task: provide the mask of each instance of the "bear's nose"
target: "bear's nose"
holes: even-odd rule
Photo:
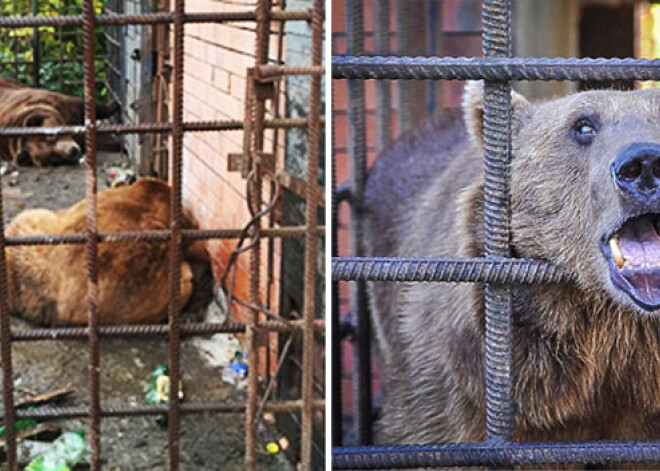
[[[645,197],[654,192],[660,188],[660,144],[652,143],[633,143],[623,149],[619,156],[613,162],[611,168],[612,176],[618,188],[623,192],[633,196]]]
[[[67,154],[68,159],[73,160],[77,159],[80,155],[80,149],[77,145],[73,145],[69,147]]]

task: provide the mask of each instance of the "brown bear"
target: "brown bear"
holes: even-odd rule
[[[16,246],[7,248],[7,265],[9,292],[9,307],[16,314],[35,323],[49,325],[67,325],[86,324],[88,316],[87,279],[87,245],[68,245]],[[101,324],[135,324],[160,322],[167,317],[169,297],[168,262],[169,242],[136,241],[124,243],[100,242],[98,248],[98,315]],[[145,177],[132,185],[109,189],[97,195],[98,232],[116,232],[170,229],[170,188],[167,182]],[[84,200],[69,208],[54,212],[43,209],[27,210],[21,213],[11,222],[7,232],[7,236],[27,236],[86,232],[86,204]],[[193,291],[193,273],[190,264],[195,261],[209,261],[202,241],[184,243],[184,259],[181,264],[181,302],[184,307]],[[190,218],[185,218],[185,228],[193,228]]]
[[[512,246],[514,256],[542,259],[564,266],[574,280],[567,284],[513,286],[513,393],[516,441],[565,441],[607,439],[660,439],[660,234],[660,90],[623,92],[592,90],[534,105],[515,92],[512,99],[512,155],[511,178]],[[383,373],[385,399],[378,427],[379,444],[419,444],[480,441],[486,439],[484,361],[484,301],[482,284],[371,283],[369,289]],[[431,120],[425,126],[402,137],[379,157],[370,173],[363,202],[366,225],[365,247],[369,256],[402,257],[484,257],[483,201],[484,183],[482,129],[483,87],[479,82],[466,86],[462,121],[455,112]]]
[[[82,125],[84,120],[84,104],[83,99],[41,89],[31,88],[17,81],[0,77],[0,127],[53,127],[69,125]],[[0,159],[10,161],[15,165],[23,165],[30,164],[38,166],[72,163],[77,163],[83,152],[84,144],[84,136],[51,135],[53,136],[23,137],[10,137],[0,138]],[[107,119],[118,111],[118,104],[107,105],[97,104],[97,119]]]

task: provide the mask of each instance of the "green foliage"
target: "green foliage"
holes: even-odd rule
[[[84,51],[82,27],[59,27],[46,26],[38,28],[39,42],[39,83],[42,88],[82,97],[84,92],[83,85],[83,64],[82,59]],[[30,85],[35,85],[34,28],[19,28],[0,31],[0,75],[18,80]],[[97,85],[97,98],[102,101],[106,100],[108,92],[105,86],[107,72],[104,62],[106,51],[105,27],[95,27],[95,51],[96,55],[95,74]],[[82,13],[82,0],[38,0],[36,16],[51,16],[78,15]],[[0,0],[0,16],[25,16],[36,14],[32,9],[32,0]],[[94,0],[95,14],[104,13],[105,0]]]

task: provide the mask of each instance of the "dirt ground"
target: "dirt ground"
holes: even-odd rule
[[[18,394],[24,390],[43,393],[63,387],[72,387],[76,392],[61,406],[82,406],[87,404],[88,345],[86,341],[57,341],[19,342],[13,344],[14,383]],[[182,415],[181,440],[181,470],[244,470],[244,414],[204,414]],[[167,362],[167,339],[148,340],[104,339],[101,343],[101,402],[108,406],[119,403],[143,404],[150,373],[157,364]],[[101,438],[103,470],[167,470],[167,429],[157,426],[154,416],[102,419]],[[9,177],[3,177],[3,187],[5,226],[16,214],[25,209],[41,207],[59,209],[70,205],[84,197],[84,167],[20,168],[14,185],[9,186]],[[181,364],[185,401],[244,401],[244,392],[221,380],[221,367],[209,361],[198,340],[184,339],[181,348]],[[286,470],[294,469],[283,456],[258,453],[259,469]],[[106,188],[107,166],[122,164],[122,157],[117,154],[99,153],[99,190]],[[267,443],[278,438],[274,427],[260,425],[258,441],[263,450]],[[85,421],[77,419],[55,422],[67,432],[88,426]],[[12,328],[29,327],[18,319],[12,321]],[[220,342],[227,340],[220,335]]]

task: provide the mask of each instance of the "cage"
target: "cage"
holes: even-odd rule
[[[58,210],[84,197],[86,205],[86,232],[30,236],[0,236],[0,341],[2,345],[4,451],[9,470],[25,465],[22,424],[24,420],[53,421],[61,427],[86,427],[91,470],[114,464],[174,469],[204,467],[287,469],[295,463],[308,470],[323,461],[323,391],[322,376],[323,300],[319,293],[323,267],[317,255],[323,246],[321,149],[324,4],[320,1],[272,2],[117,2],[51,0],[46,2],[5,2],[0,17],[0,35],[8,46],[0,74],[30,86],[83,97],[84,120],[56,127],[3,127],[0,137],[84,136],[86,152],[80,166],[24,168],[3,177],[5,223],[34,201]],[[89,297],[89,319],[87,327],[29,327],[9,317],[5,250],[24,245],[60,246],[80,243],[87,248],[88,280],[80,295]],[[126,244],[137,241],[167,245],[170,291],[168,324],[99,326],[98,253],[103,244]],[[97,196],[114,176],[123,172],[166,179],[171,187],[171,229],[145,232],[101,233],[98,226]],[[204,239],[218,287],[210,286],[211,304],[223,316],[185,319],[180,290],[182,242]],[[248,368],[246,392],[222,388],[220,367],[205,362],[210,354],[225,356],[223,338],[236,334]],[[167,404],[145,404],[143,387],[156,362],[168,364],[170,388]],[[72,389],[63,405],[41,404],[28,408],[22,397],[61,386]],[[115,102],[122,112],[110,121],[97,121],[97,102]],[[267,455],[266,444],[286,435],[279,455]],[[305,142],[304,153],[291,158],[286,147],[296,140]],[[183,228],[184,208],[200,225],[195,230]],[[99,144],[109,136],[117,136],[110,153]],[[279,429],[263,422],[263,412],[273,414]],[[279,280],[293,274],[288,271],[304,273],[286,286]],[[305,63],[286,50],[308,50]],[[153,418],[166,417],[167,427],[159,430]],[[303,247],[304,258],[286,255]],[[302,82],[290,86],[291,77],[299,77]],[[300,238],[294,250],[285,244]]]
[[[511,284],[566,283],[569,275],[546,261],[511,258],[509,209],[510,129],[509,94],[513,85],[534,98],[599,87],[632,88],[638,82],[658,79],[653,52],[654,5],[650,2],[572,2],[482,1],[359,2],[351,0],[333,3],[339,21],[333,24],[333,159],[332,268],[333,290],[332,461],[334,469],[397,469],[425,467],[479,466],[500,467],[578,464],[610,466],[620,463],[658,463],[658,442],[518,443],[513,440],[513,408],[511,398]],[[373,446],[374,394],[379,386],[372,358],[371,328],[365,285],[367,281],[416,283],[425,282],[485,282],[486,338],[486,423],[488,440],[483,443]],[[365,258],[361,244],[363,229],[357,210],[362,200],[368,167],[377,152],[387,147],[392,138],[446,107],[459,106],[460,80],[485,80],[485,169],[488,185],[485,192],[486,258],[478,259],[399,258]],[[606,54],[630,56],[624,59],[574,57]],[[610,23],[617,18],[617,38],[612,37]],[[561,58],[538,58],[543,54]]]

